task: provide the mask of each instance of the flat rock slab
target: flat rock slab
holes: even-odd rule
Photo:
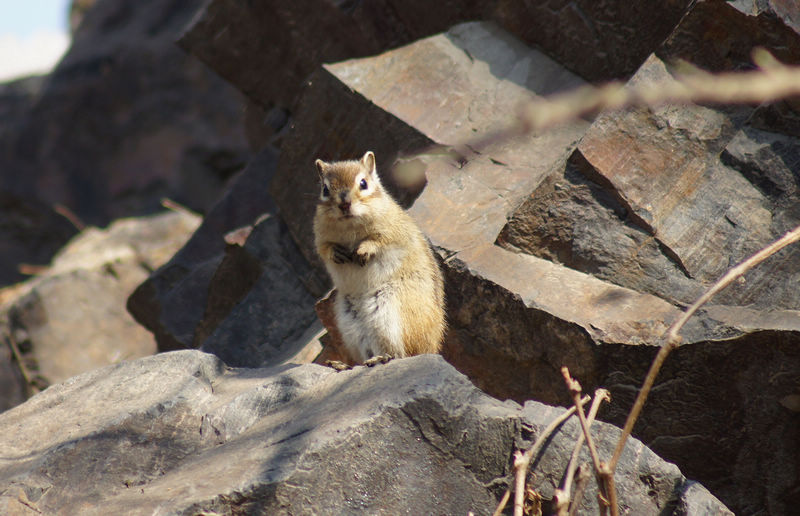
[[[679,0],[639,6],[616,0],[581,0],[574,2],[529,2],[518,0],[483,2],[472,0],[444,0],[433,3],[426,0],[370,0],[355,2],[332,0],[311,0],[289,3],[274,0],[251,3],[228,0],[213,0],[196,16],[179,40],[179,45],[200,59],[259,104],[292,107],[300,86],[321,64],[377,54],[449,29],[459,23],[472,20],[491,20],[527,44],[542,49],[578,75],[593,81],[627,77],[662,43],[687,10],[690,0]]]
[[[690,304],[725,272],[800,223],[796,207],[799,198],[786,162],[779,157],[789,154],[799,140],[754,129],[746,123],[754,108],[715,109],[691,105],[636,110],[600,115],[579,144],[566,169],[553,174],[516,211],[497,239],[503,246],[546,258],[636,291],[651,293],[675,304]],[[791,248],[716,297],[715,302],[772,309],[800,309],[797,276],[800,271],[800,251]],[[653,55],[631,80],[637,83],[671,82],[673,78],[665,63]]]
[[[314,365],[259,369],[230,369],[214,356],[197,351],[177,351],[115,365],[77,377],[53,387],[0,417],[0,506],[5,514],[26,514],[29,510],[63,514],[150,514],[245,513],[296,514],[314,512],[333,514],[444,514],[490,514],[507,477],[514,448],[533,438],[564,410],[531,402],[522,407],[512,402],[502,403],[485,395],[438,356],[426,355],[340,373]],[[701,508],[724,514],[731,514],[700,485],[686,480],[675,465],[664,462],[637,441],[631,439],[621,459],[617,481],[621,512],[640,514],[710,514],[684,508]],[[547,500],[560,479],[579,428],[574,418],[555,433],[535,462],[532,478],[534,488]],[[599,422],[593,427],[601,454],[610,453],[620,430]],[[597,512],[593,483],[583,501],[581,513]]]

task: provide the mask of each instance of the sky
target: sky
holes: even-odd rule
[[[0,82],[27,75],[48,72],[58,61],[69,46],[68,11],[71,0],[0,0]]]

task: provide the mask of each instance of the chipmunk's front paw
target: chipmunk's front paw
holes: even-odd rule
[[[340,361],[336,360],[326,360],[325,365],[337,371],[343,371],[347,370],[352,369],[352,366]]]
[[[365,361],[363,364],[368,367],[372,367],[379,364],[383,364],[387,363],[393,359],[393,357],[389,355],[377,355]]]
[[[341,264],[348,263],[353,261],[353,256],[351,252],[345,247],[339,244],[332,244],[332,259],[334,263]]]
[[[361,242],[355,251],[353,258],[353,261],[363,266],[371,259],[375,256],[378,250],[378,246],[372,241],[367,240],[362,242]]]

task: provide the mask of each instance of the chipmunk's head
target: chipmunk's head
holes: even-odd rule
[[[328,163],[318,159],[315,164],[320,175],[321,185],[320,204],[327,208],[329,215],[343,219],[355,218],[363,216],[369,212],[369,202],[383,195],[382,187],[376,169],[375,155],[370,150],[359,160],[333,162]]]

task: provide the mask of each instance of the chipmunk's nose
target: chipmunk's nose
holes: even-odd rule
[[[350,211],[351,204],[348,198],[348,192],[340,192],[339,197],[340,201],[338,205],[342,213],[346,214]]]

